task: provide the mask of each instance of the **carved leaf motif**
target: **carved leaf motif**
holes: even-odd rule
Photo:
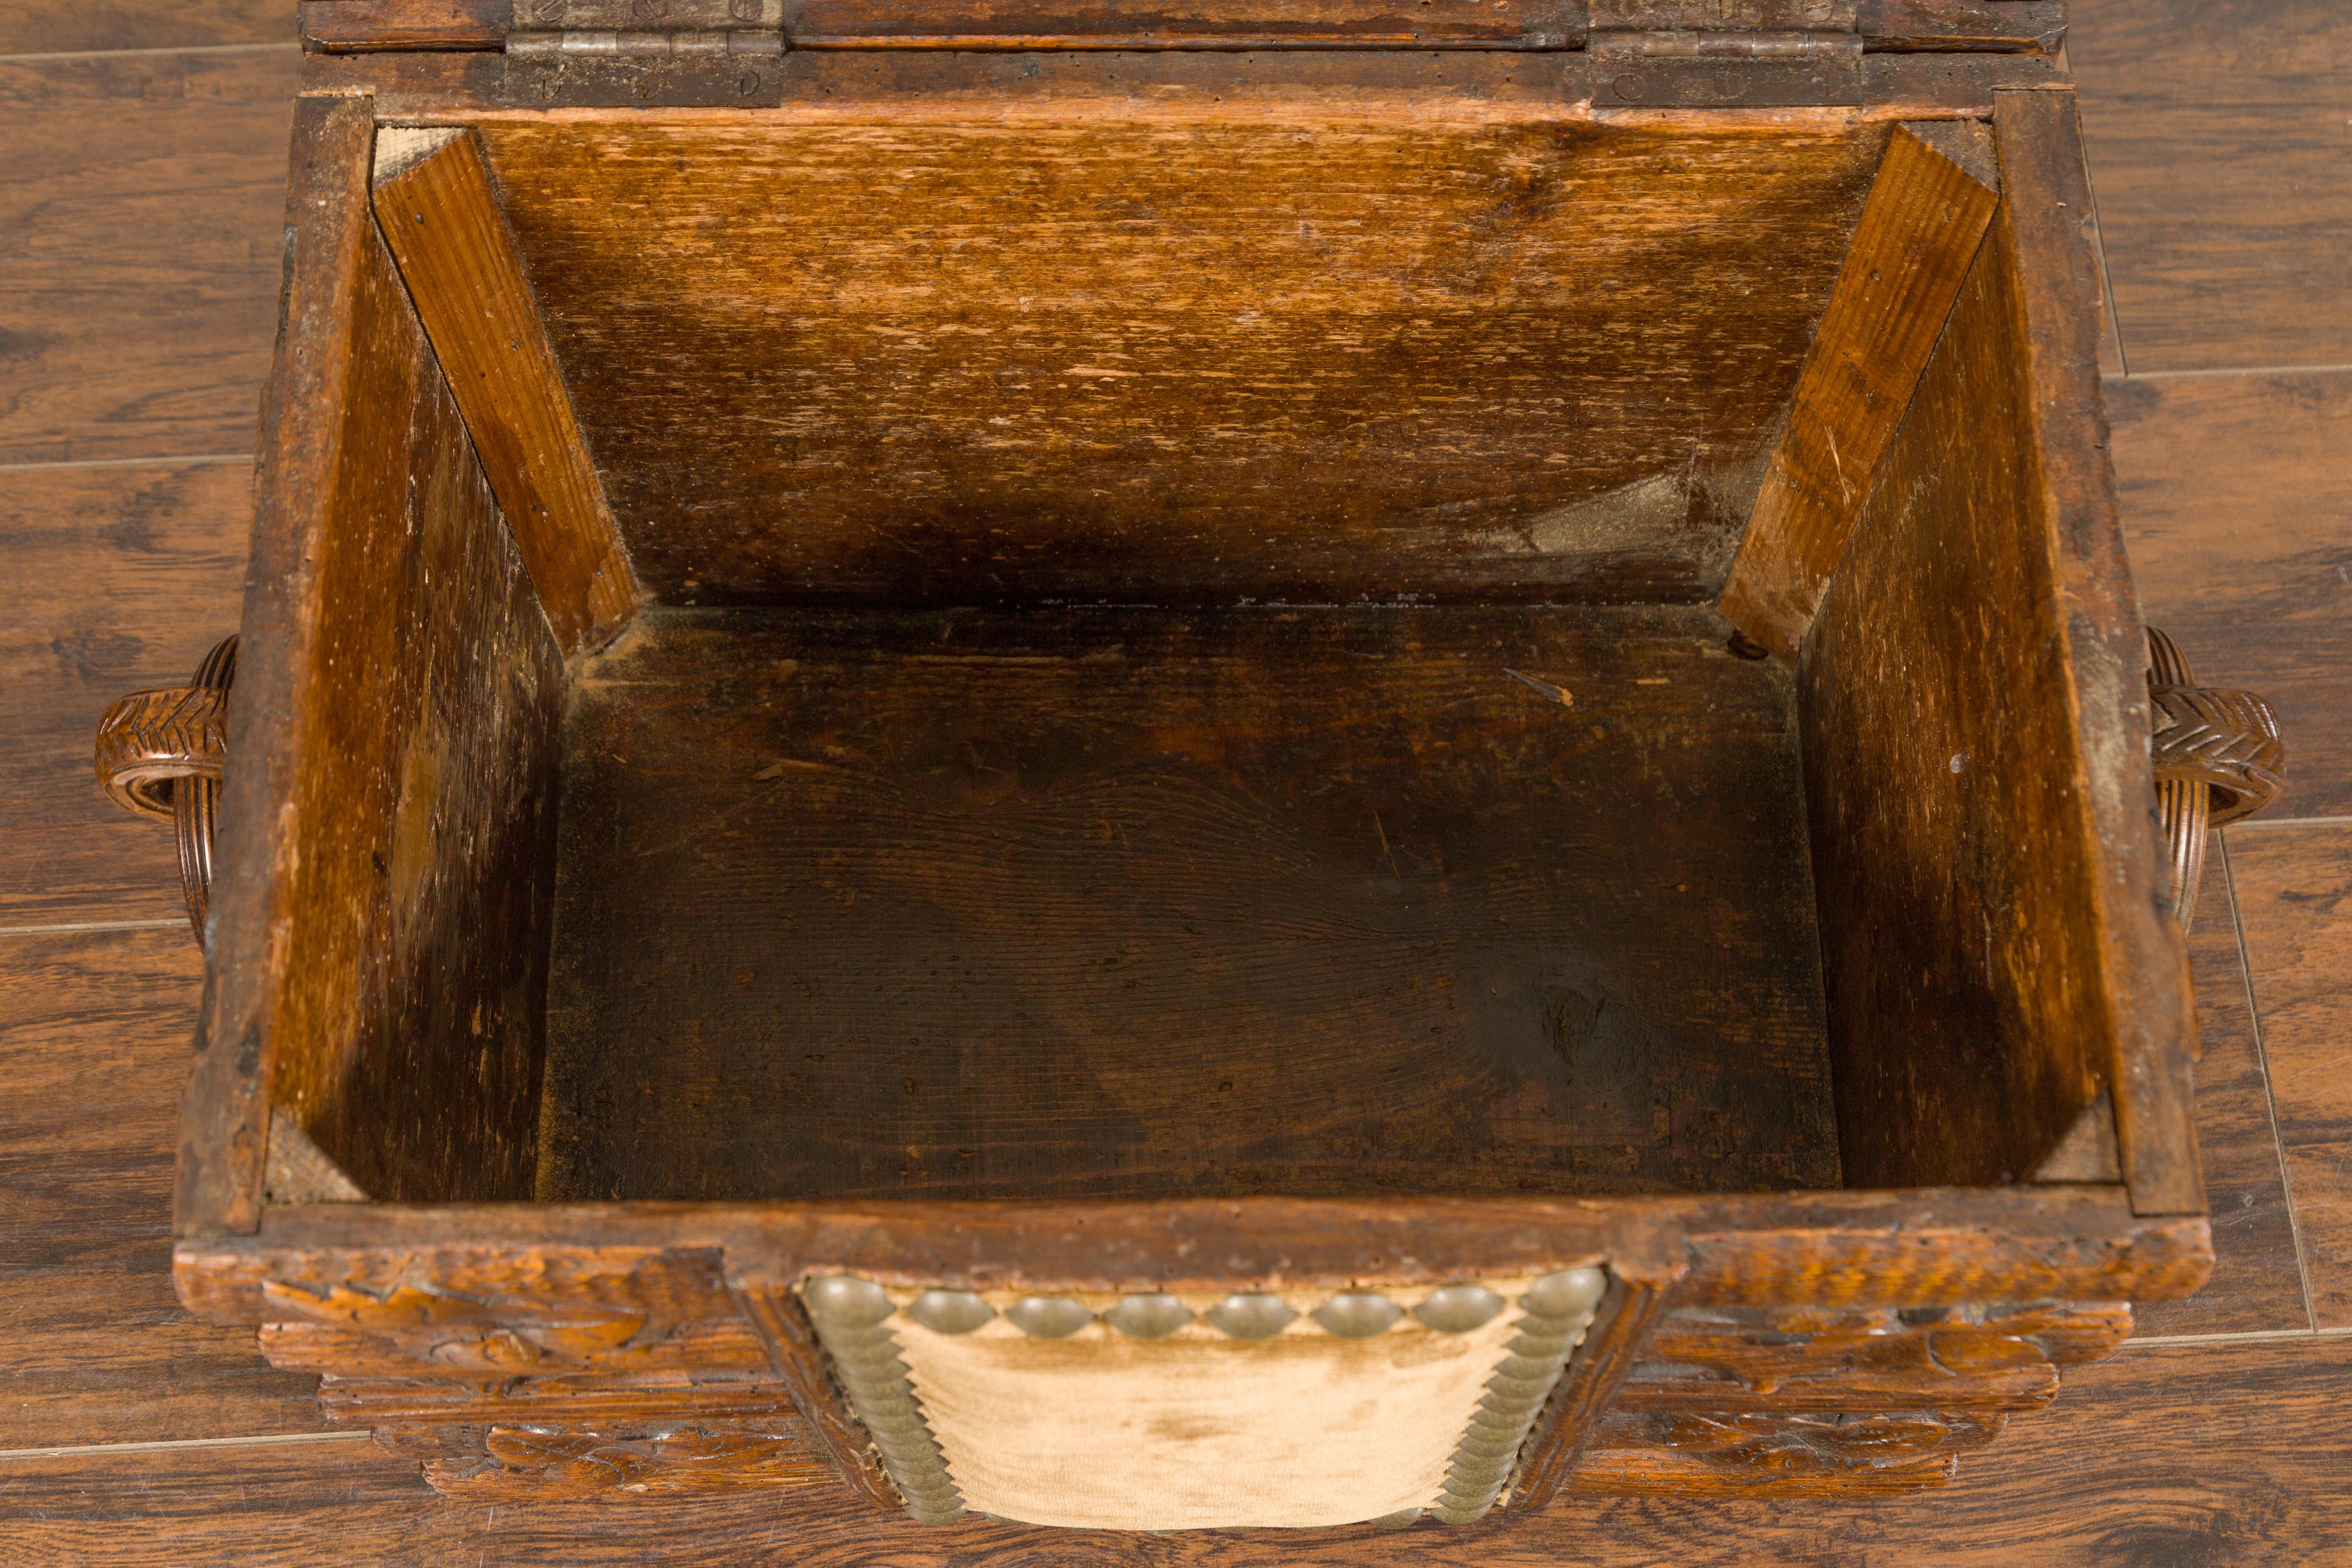
[[[340,1283],[321,1292],[268,1280],[263,1286],[264,1302],[273,1312],[309,1322],[355,1329],[394,1343],[404,1354],[451,1370],[508,1375],[545,1366],[585,1363],[619,1350],[645,1326],[646,1314],[616,1309],[487,1303],[403,1284],[381,1296]]]
[[[614,1495],[670,1495],[839,1483],[829,1467],[793,1435],[751,1426],[699,1424],[625,1436],[529,1427],[492,1427],[483,1438],[484,1460],[436,1459],[424,1467],[427,1481],[446,1495],[481,1500],[550,1500]]]

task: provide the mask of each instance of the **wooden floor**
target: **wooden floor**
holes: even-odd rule
[[[440,1501],[363,1437],[322,1433],[305,1381],[262,1366],[247,1335],[187,1321],[169,1290],[167,1224],[171,1131],[200,985],[165,835],[108,806],[88,773],[92,721],[123,689],[180,681],[238,616],[254,411],[271,342],[293,47],[290,0],[16,0],[0,10],[0,553],[12,579],[0,608],[0,1561],[33,1563],[1139,1563],[2087,1565],[2352,1563],[2352,10],[2340,0],[2074,0],[2074,40],[2115,313],[2107,401],[2142,601],[2209,679],[2269,693],[2286,725],[2294,783],[2277,817],[2230,831],[2213,858],[2192,944],[2205,1040],[2199,1107],[2221,1264],[2203,1296],[2144,1314],[2140,1336],[1934,1494],[1872,1505],[1576,1503],[1465,1531],[1075,1538],[974,1525],[931,1532],[893,1519],[768,1501],[494,1509]]]

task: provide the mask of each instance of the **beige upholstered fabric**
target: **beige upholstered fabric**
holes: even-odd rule
[[[1523,1317],[1516,1304],[1467,1333],[1438,1333],[1409,1315],[1366,1338],[1340,1338],[1310,1316],[1322,1298],[1286,1299],[1298,1316],[1269,1339],[1237,1340],[1198,1317],[1164,1339],[1131,1339],[1097,1317],[1066,1339],[1026,1334],[1003,1315],[1013,1298],[988,1298],[999,1313],[974,1331],[938,1333],[900,1310],[887,1321],[927,1421],[968,1508],[1027,1523],[1112,1529],[1329,1525],[1380,1518],[1436,1502],[1453,1457]],[[1515,1304],[1527,1281],[1493,1281]],[[1414,1305],[1419,1292],[1397,1294],[1399,1305]],[[1118,1299],[1085,1302],[1099,1313]],[[1185,1300],[1196,1313],[1215,1302]]]

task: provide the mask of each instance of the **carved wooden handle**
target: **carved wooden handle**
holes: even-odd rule
[[[110,798],[133,813],[173,820],[176,831],[184,896],[197,941],[202,943],[212,874],[212,842],[226,744],[227,705],[234,679],[237,637],[230,637],[213,647],[188,687],[137,691],[113,703],[100,720],[94,758],[97,773]]]
[[[2283,786],[2284,754],[2274,711],[2264,699],[2250,691],[2198,687],[2179,647],[2168,635],[2150,626],[2148,679],[2152,713],[2152,758],[2171,875],[2174,912],[2186,930],[2196,900],[2208,831],[2261,812],[2276,799]]]

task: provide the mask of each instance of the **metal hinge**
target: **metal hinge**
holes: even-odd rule
[[[509,94],[515,101],[555,107],[591,107],[658,103],[670,106],[755,107],[781,100],[781,59],[786,49],[782,0],[514,0],[512,26],[504,38]]]

